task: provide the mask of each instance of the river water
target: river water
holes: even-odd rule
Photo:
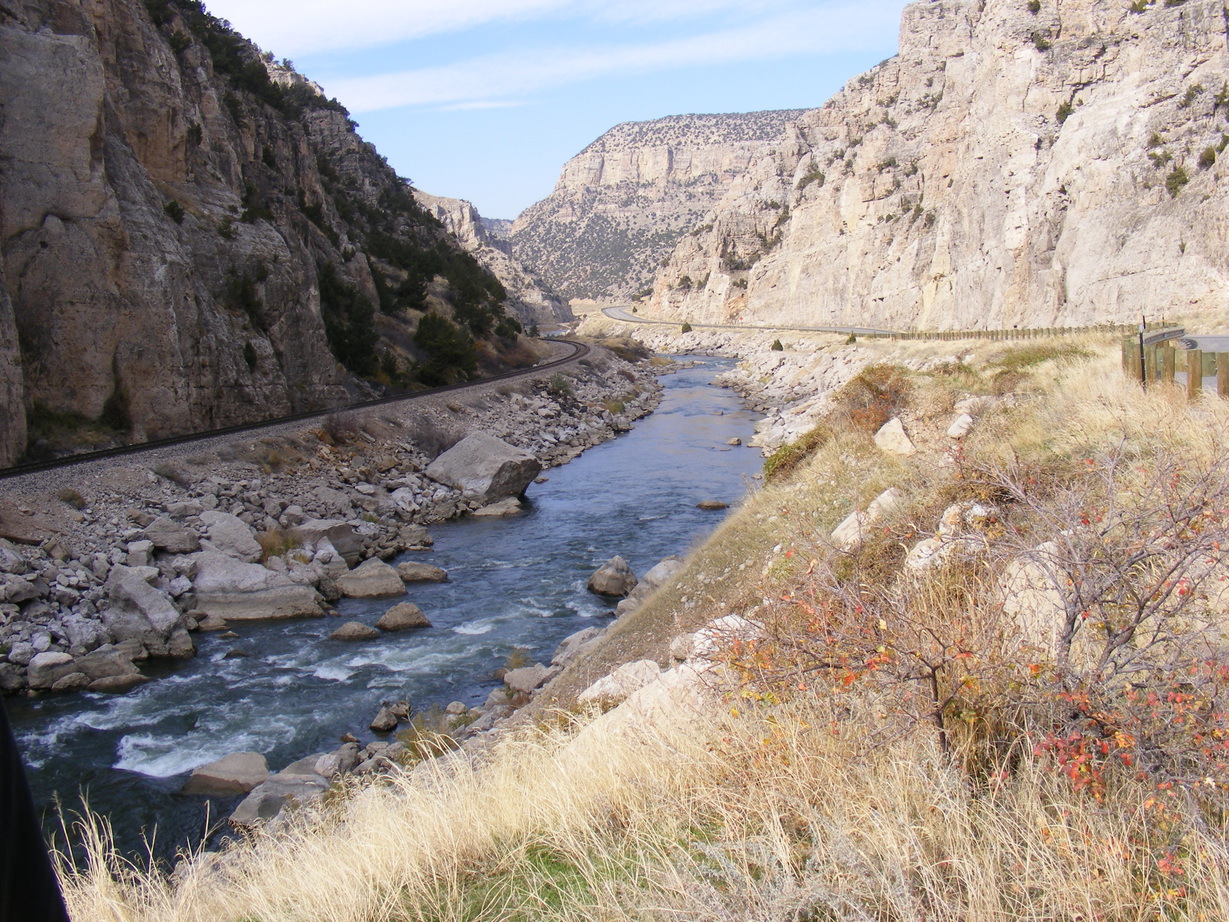
[[[683,554],[713,531],[723,513],[700,511],[695,505],[706,498],[738,503],[762,463],[757,450],[727,445],[734,436],[748,442],[756,418],[733,393],[710,385],[727,360],[698,358],[698,365],[665,377],[662,405],[630,432],[586,452],[565,466],[547,471],[548,482],[530,486],[525,510],[506,519],[467,518],[433,527],[434,550],[404,555],[441,566],[451,574],[446,583],[410,585],[406,599],[420,605],[433,626],[358,643],[328,640],[341,619],[372,623],[396,601],[341,600],[339,618],[237,625],[238,639],[197,634],[197,658],[145,670],[158,678],[124,695],[77,694],[10,700],[7,704],[36,799],[49,815],[56,797],[70,810],[80,807],[83,792],[93,810],[107,817],[123,850],[140,855],[155,826],[154,853],[164,857],[201,838],[210,820],[224,819],[239,800],[178,795],[189,770],[236,751],[264,751],[272,771],[313,752],[335,749],[346,731],[366,742],[374,737],[366,725],[383,702],[407,699],[419,710],[456,701],[478,706],[498,684],[492,673],[518,648],[526,648],[528,661],[548,662],[559,641],[580,629],[606,623],[612,606],[584,588],[590,572],[618,553],[641,575],[668,554]]]

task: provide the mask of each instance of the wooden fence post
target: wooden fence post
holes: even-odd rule
[[[1222,398],[1229,397],[1229,353],[1222,352],[1216,354],[1217,378],[1217,390],[1218,396]]]
[[[1201,393],[1203,372],[1203,353],[1198,350],[1190,350],[1187,354],[1187,397],[1192,400],[1197,399]]]
[[[1166,343],[1163,348],[1159,350],[1160,360],[1160,376],[1162,382],[1171,384],[1174,383],[1176,359],[1176,351],[1170,344]]]

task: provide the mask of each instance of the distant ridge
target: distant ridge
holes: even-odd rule
[[[657,265],[686,233],[695,228],[749,165],[783,139],[787,127],[806,110],[781,110],[748,113],[679,115],[650,121],[621,123],[602,135],[566,164],[552,194],[523,212],[513,223],[510,238],[514,254],[567,298],[625,299],[650,287]]]

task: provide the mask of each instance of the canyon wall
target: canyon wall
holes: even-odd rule
[[[0,423],[0,465],[13,462],[26,448],[26,426],[37,443],[55,448],[169,435],[334,405],[373,391],[369,382],[400,375],[422,357],[413,346],[414,319],[430,307],[447,314],[453,293],[468,284],[467,309],[479,328],[502,311],[497,284],[414,201],[406,183],[356,134],[344,108],[212,17],[194,0],[0,0]]]
[[[569,306],[535,273],[528,269],[513,255],[506,236],[499,236],[488,230],[488,223],[468,201],[431,195],[415,189],[415,197],[421,206],[440,221],[443,225],[480,264],[494,275],[503,284],[508,296],[506,306],[525,327],[569,322],[575,319]]]
[[[734,179],[778,140],[787,124],[802,112],[794,110],[725,115],[679,115],[652,121],[623,123],[608,131],[565,165],[552,195],[527,209],[514,221],[509,236],[512,253],[566,298],[625,299],[649,287],[660,260],[719,200]]]
[[[788,128],[788,139],[750,164],[692,236],[684,237],[657,275],[652,301],[640,313],[678,320],[939,329],[1080,325],[1169,315],[1224,317],[1229,286],[1228,197],[1229,66],[1225,12],[1220,0],[1131,4],[1102,0],[924,0],[903,12],[899,55],[853,80],[823,107],[808,112]]]

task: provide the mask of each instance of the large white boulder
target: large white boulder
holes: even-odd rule
[[[193,584],[197,599],[197,608],[210,615],[231,621],[317,617],[324,615],[321,596],[313,587],[294,582],[288,575],[270,570],[258,564],[244,562],[216,551],[205,551],[193,556],[197,568]]]
[[[459,489],[468,498],[485,505],[507,497],[518,497],[541,471],[541,464],[534,456],[484,432],[472,433],[435,459],[425,470],[425,475],[439,483]]]
[[[254,562],[261,559],[262,549],[250,527],[235,515],[215,511],[205,511],[200,515],[201,522],[207,528],[206,548],[248,562]]]
[[[255,752],[240,752],[229,755],[192,771],[181,792],[187,794],[229,795],[249,792],[268,779],[270,775],[265,755]]]
[[[336,577],[337,586],[345,596],[355,598],[386,598],[404,595],[406,591],[405,584],[395,568],[377,558],[370,558],[351,571]]]
[[[181,613],[168,595],[150,584],[143,571],[117,564],[110,571],[106,585],[108,606],[102,613],[102,620],[111,636],[117,641],[137,640],[154,656],[190,657],[196,652]]]

